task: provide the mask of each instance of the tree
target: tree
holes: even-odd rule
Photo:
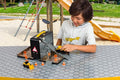
[[[15,3],[15,0],[13,0],[13,3]]]
[[[4,9],[6,9],[6,0],[4,0]]]
[[[0,0],[0,3],[3,4],[3,0]]]
[[[12,0],[10,0],[10,4],[12,4]]]

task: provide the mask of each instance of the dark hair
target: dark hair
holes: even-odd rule
[[[82,13],[82,17],[83,17],[85,22],[90,21],[92,19],[93,15],[93,10],[91,5],[88,0],[75,0],[71,5],[69,11],[69,12],[72,16],[76,16]]]

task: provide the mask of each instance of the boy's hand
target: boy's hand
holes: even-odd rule
[[[75,45],[74,45],[67,44],[63,46],[62,45],[61,50],[67,51],[65,52],[70,52],[76,50],[76,49]]]

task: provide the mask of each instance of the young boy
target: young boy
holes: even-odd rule
[[[96,52],[96,44],[94,35],[93,28],[89,22],[87,21],[90,21],[92,19],[93,15],[93,10],[91,5],[88,0],[75,0],[71,5],[70,10],[69,8],[69,12],[71,15],[71,20],[67,20],[63,22],[62,26],[58,34],[58,38],[56,46],[57,45],[62,45],[61,51],[62,50],[69,52],[78,50],[79,51],[88,52],[92,52],[92,53]]]

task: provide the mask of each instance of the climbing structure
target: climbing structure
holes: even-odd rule
[[[39,7],[37,12],[34,16],[35,16],[34,19],[33,21],[32,19],[32,22],[26,35],[24,41],[26,40],[32,28],[34,23],[35,23],[35,21],[37,18],[42,8],[45,1],[46,0],[43,0],[40,7]],[[35,0],[32,0],[32,1],[23,19],[16,32],[14,36],[16,36],[18,33],[27,15],[34,1]],[[31,19],[29,19],[27,25],[25,27],[27,28],[29,23]],[[33,14],[31,15],[33,16]]]

